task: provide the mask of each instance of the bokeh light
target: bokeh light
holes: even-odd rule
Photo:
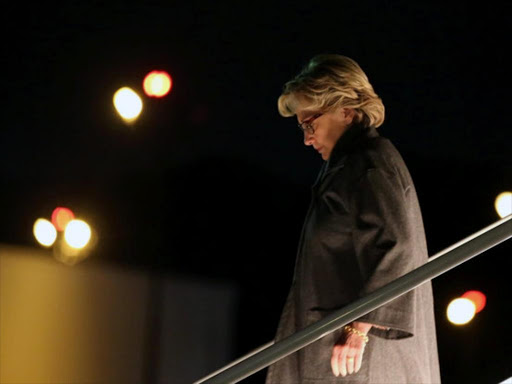
[[[172,86],[172,80],[170,76],[167,72],[163,71],[152,71],[145,76],[143,83],[143,88],[147,96],[154,97],[163,97],[169,93]]]
[[[499,216],[502,218],[512,214],[512,192],[506,192],[502,193],[498,195],[495,201],[495,208]]]
[[[53,211],[51,221],[52,223],[55,227],[57,231],[64,231],[64,230],[69,222],[75,218],[74,214],[70,209],[62,207],[58,207]]]
[[[137,119],[140,114],[142,110],[143,105],[142,100],[137,93],[128,87],[123,87],[117,91],[114,95],[113,102],[115,107],[117,111],[123,119],[127,122],[131,122]]]
[[[52,246],[55,241],[57,237],[57,231],[53,224],[49,221],[41,218],[36,220],[33,227],[33,232],[36,239],[40,244],[46,247]]]
[[[85,221],[76,219],[69,222],[65,229],[64,236],[66,243],[71,247],[76,249],[80,249],[85,247],[89,242],[91,238],[91,228]]]
[[[483,310],[486,304],[486,297],[482,292],[474,290],[470,290],[472,291],[468,291],[461,296],[462,298],[466,298],[470,300],[475,304],[475,308],[476,308],[475,312],[478,313]]]
[[[476,306],[472,301],[467,298],[458,298],[451,301],[447,308],[447,317],[450,322],[456,325],[463,325],[469,323],[473,318],[475,314],[476,310]]]

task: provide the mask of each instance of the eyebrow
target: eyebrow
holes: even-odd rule
[[[312,111],[308,112],[307,112],[305,116],[301,121],[299,117],[299,124],[301,124],[305,121],[306,121],[315,115],[316,113]],[[297,116],[298,118],[298,115]]]
[[[303,124],[305,121],[309,120],[315,116],[321,114],[321,112],[315,111],[311,111],[310,113],[306,115],[306,116],[303,120],[299,122],[299,124]]]

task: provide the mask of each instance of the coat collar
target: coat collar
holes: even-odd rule
[[[360,143],[364,140],[374,138],[380,136],[375,127],[365,127],[359,124],[353,124],[338,140],[333,148],[329,160],[323,163],[316,181],[313,186],[317,186],[323,179],[329,173],[344,166],[349,153]]]
[[[380,135],[374,127],[365,127],[359,124],[353,124],[337,141],[331,153],[330,159],[326,161],[326,172],[329,172],[334,169],[344,165],[347,155],[363,140],[377,137]]]

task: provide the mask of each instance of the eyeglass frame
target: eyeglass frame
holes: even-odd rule
[[[323,115],[323,113],[318,113],[302,122],[297,124],[300,130],[304,133],[314,134],[315,133],[315,129],[312,125],[313,122],[317,119]]]

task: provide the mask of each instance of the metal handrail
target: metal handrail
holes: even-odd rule
[[[430,258],[429,262],[395,280],[366,296],[327,316],[321,320],[274,344],[269,343],[223,368],[194,383],[218,384],[235,383],[243,379],[302,348],[402,295],[411,290],[512,237],[512,215],[509,215],[438,253]]]
[[[227,365],[213,372],[207,376],[198,381],[194,382],[194,384],[197,384],[205,382],[206,380],[215,376],[220,373],[237,364],[240,362],[245,360],[259,352],[266,349],[274,344],[274,340],[266,344],[259,347],[255,349],[250,352]]]

